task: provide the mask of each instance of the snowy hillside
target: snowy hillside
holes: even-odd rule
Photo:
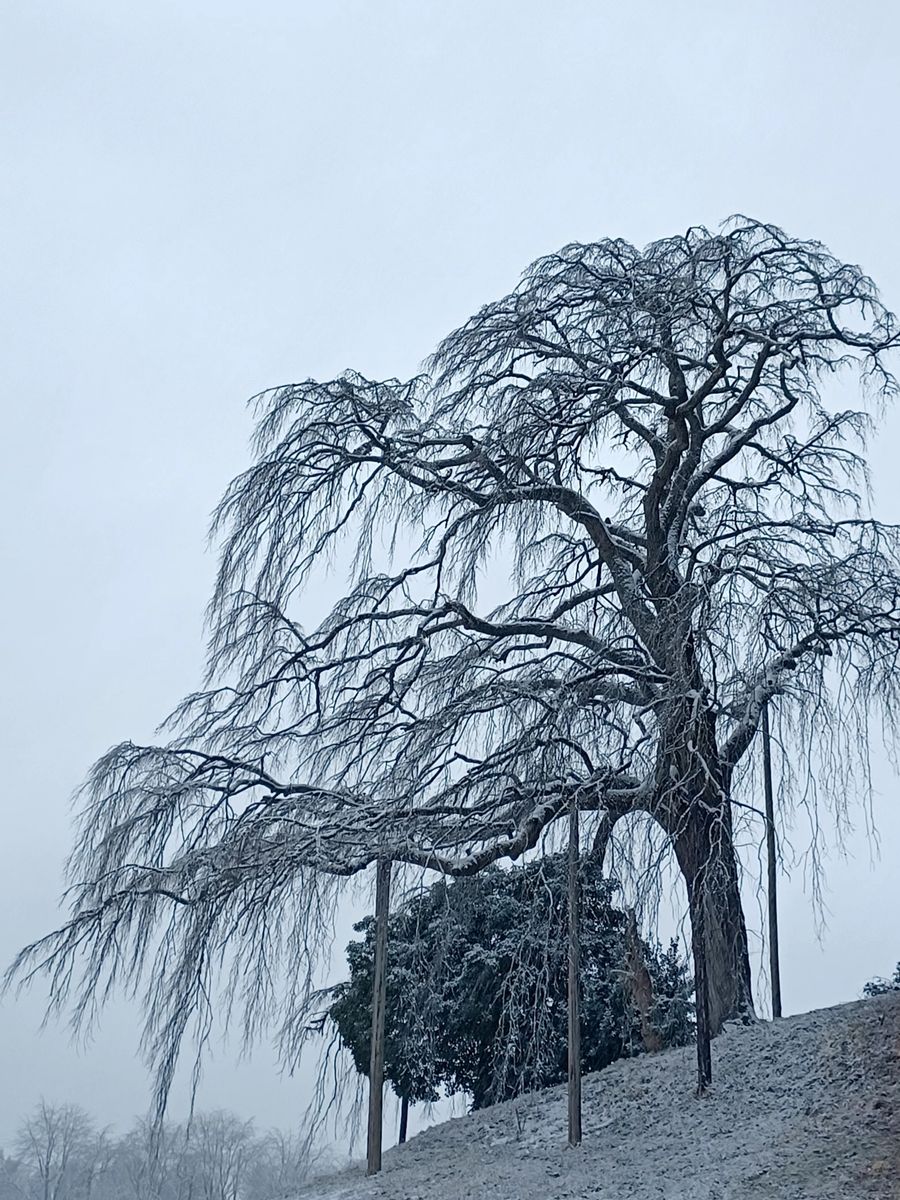
[[[678,1050],[618,1063],[584,1081],[584,1145],[575,1151],[565,1148],[565,1090],[558,1087],[433,1127],[400,1148],[387,1151],[381,1176],[367,1180],[360,1168],[320,1181],[303,1193],[304,1200],[555,1200],[559,1198],[608,1200],[751,1200],[778,1196],[790,1200],[898,1200],[900,1196],[900,993],[726,1032],[714,1042],[714,1087],[704,1100],[693,1097],[693,1050]]]

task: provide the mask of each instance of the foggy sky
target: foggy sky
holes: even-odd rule
[[[237,3],[232,0],[24,0],[3,5],[0,27],[2,254],[2,508],[0,960],[54,924],[70,830],[69,796],[93,760],[114,741],[151,739],[155,724],[201,679],[203,614],[215,562],[204,546],[209,514],[230,478],[249,462],[247,397],[267,386],[355,367],[370,377],[411,374],[439,339],[485,301],[509,290],[530,260],[569,241],[619,235],[639,244],[741,211],[822,241],[875,277],[889,306],[900,307],[897,137],[900,17],[893,2],[667,3],[346,0]],[[861,819],[847,858],[828,861],[828,925],[819,944],[802,870],[784,890],[782,923],[784,1008],[788,1013],[856,997],[871,974],[889,972],[900,955],[900,819],[893,776],[879,763],[875,815],[882,841],[878,860]],[[41,989],[0,1009],[0,1146],[37,1098],[80,1101],[105,1121],[125,1123],[148,1103],[135,1009],[118,1003],[87,1053],[70,1047],[64,1028],[40,1033]],[[305,1080],[279,1081],[266,1048],[238,1067],[234,1047],[216,1050],[200,1103],[227,1106],[266,1125],[294,1122],[309,1093]],[[896,413],[874,447],[878,517],[900,520]]]

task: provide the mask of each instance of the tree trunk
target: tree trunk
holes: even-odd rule
[[[663,1048],[662,1037],[652,1024],[651,1017],[654,1003],[653,984],[647,965],[637,923],[636,911],[632,908],[627,910],[625,942],[626,950],[625,964],[626,968],[626,984],[631,1000],[632,1006],[639,1016],[642,1040],[646,1052],[656,1052]]]
[[[747,934],[741,902],[738,868],[733,846],[730,812],[719,800],[718,805],[695,803],[683,814],[678,827],[670,832],[678,862],[686,883],[691,907],[692,929],[702,931],[702,963],[698,964],[695,944],[695,971],[699,967],[707,982],[709,1028],[712,1036],[720,1032],[725,1021],[754,1019]]]
[[[667,803],[650,805],[639,810],[659,823],[670,839],[687,889],[691,915],[695,970],[706,978],[710,1034],[715,1037],[726,1021],[756,1019],[752,999],[752,982],[747,935],[741,900],[738,866],[733,844],[730,804],[722,799],[722,790],[714,785],[690,803],[683,796]],[[626,814],[623,810],[611,809],[603,814],[594,837],[591,857],[602,866],[616,822]],[[693,931],[702,925],[703,943],[700,963]],[[698,876],[706,866],[705,887],[698,888]],[[707,748],[707,761],[713,760],[716,752],[713,744]],[[702,913],[697,907],[701,889],[704,894]]]
[[[405,1143],[407,1139],[409,1104],[408,1096],[403,1095],[401,1099],[400,1120],[398,1142],[401,1145]]]

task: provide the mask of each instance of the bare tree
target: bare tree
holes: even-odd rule
[[[77,1105],[67,1104],[55,1106],[41,1100],[35,1110],[22,1124],[16,1136],[16,1152],[21,1162],[30,1172],[27,1194],[43,1200],[68,1200],[79,1192],[84,1193],[82,1176],[86,1168],[92,1184],[97,1164],[94,1151],[101,1146],[89,1115]]]
[[[372,382],[356,374],[280,388],[257,397],[256,462],[230,486],[217,512],[222,561],[211,607],[210,681],[176,710],[166,745],[113,747],[95,766],[84,791],[66,926],[23,952],[16,975],[47,971],[54,1003],[72,997],[82,1019],[112,981],[146,986],[147,1042],[165,1096],[177,1047],[192,1014],[205,1023],[213,973],[225,962],[250,1035],[270,1016],[280,1016],[288,1049],[306,1006],[339,879],[360,873],[378,857],[459,875],[534,848],[572,802],[597,821],[597,853],[621,818],[638,813],[664,832],[685,881],[693,924],[699,1011],[714,1033],[727,1018],[752,1014],[751,979],[733,831],[742,814],[740,780],[767,701],[777,694],[796,723],[795,777],[800,795],[841,805],[865,773],[873,708],[894,727],[900,622],[897,530],[869,518],[863,450],[872,412],[897,389],[886,359],[899,336],[870,279],[819,245],[738,217],[717,233],[698,228],[639,250],[620,240],[571,245],[533,264],[513,293],[487,305],[442,343],[420,378]],[[316,629],[302,625],[328,560],[348,569],[346,592]]]
[[[22,1165],[17,1159],[8,1157],[0,1149],[0,1200],[19,1200],[28,1192],[23,1188],[24,1180],[24,1174],[22,1170]]]
[[[116,1145],[107,1129],[93,1130],[84,1141],[77,1155],[76,1169],[78,1174],[78,1190],[79,1200],[92,1200],[95,1196],[103,1194],[104,1186],[111,1172],[114,1162]]]
[[[254,1138],[252,1122],[243,1120],[226,1110],[198,1113],[188,1122],[169,1131],[166,1164],[169,1188],[175,1185],[176,1194],[186,1200],[241,1200],[246,1181],[256,1159],[258,1144]],[[151,1139],[150,1153],[156,1154],[156,1148]]]
[[[308,1180],[314,1161],[311,1157],[306,1140],[296,1135],[291,1135],[278,1131],[272,1131],[257,1144],[251,1167],[248,1173],[245,1193],[248,1200],[290,1200]]]
[[[0,1200],[124,1200],[289,1200],[307,1180],[314,1163],[305,1138],[273,1130],[254,1138],[251,1124],[226,1111],[197,1113],[187,1123],[158,1125],[144,1118],[118,1139],[96,1129],[88,1115],[76,1106],[56,1106],[44,1103],[22,1124],[17,1141],[21,1157],[8,1160],[0,1150]]]
[[[120,1139],[116,1147],[115,1162],[119,1194],[135,1200],[158,1200],[154,1193],[161,1195],[163,1189],[158,1186],[158,1176],[166,1176],[166,1158],[169,1147],[168,1128],[155,1131],[147,1120],[139,1120],[127,1134]],[[171,1200],[167,1193],[164,1200]]]

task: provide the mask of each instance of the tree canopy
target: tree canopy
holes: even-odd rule
[[[70,1000],[85,1019],[115,981],[143,992],[162,1101],[188,1020],[208,1021],[214,978],[224,965],[248,1035],[275,1018],[290,1058],[311,999],[339,880],[365,870],[378,855],[447,875],[466,875],[535,847],[572,803],[595,816],[598,854],[622,817],[638,814],[665,834],[686,883],[703,1028],[752,1011],[751,979],[733,831],[748,809],[739,789],[764,708],[774,696],[792,731],[790,788],[809,803],[845,805],[867,778],[869,715],[879,714],[893,737],[897,698],[900,577],[897,528],[874,521],[867,507],[865,442],[880,404],[898,391],[889,363],[899,335],[870,278],[822,246],[739,216],[715,232],[699,227],[639,249],[618,238],[568,246],[535,262],[510,293],[486,305],[444,340],[415,379],[371,381],[355,371],[259,394],[253,464],[229,486],[215,516],[221,563],[210,611],[209,680],[176,709],[162,745],[116,745],[93,767],[82,796],[66,925],[23,952],[16,973],[47,972],[54,1003]],[[329,561],[338,566],[341,593],[323,620],[306,620]]]

